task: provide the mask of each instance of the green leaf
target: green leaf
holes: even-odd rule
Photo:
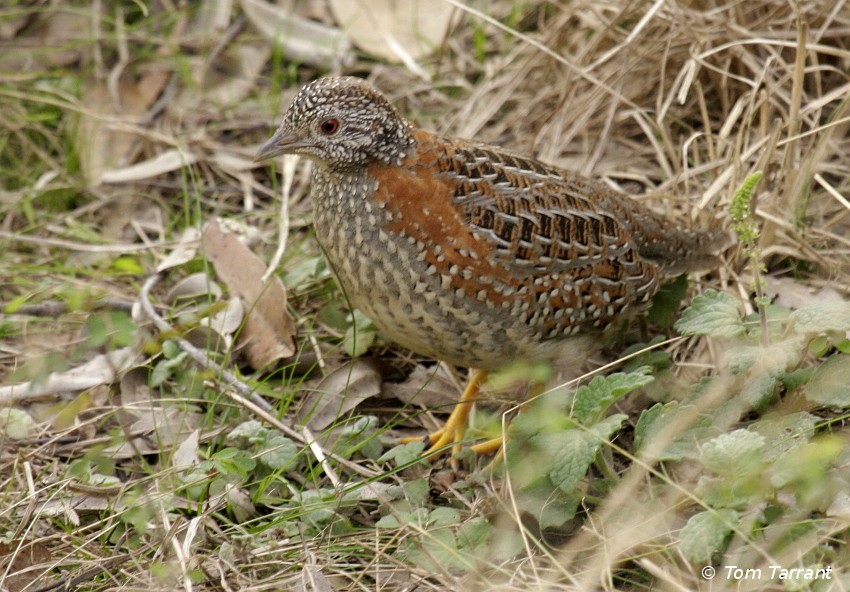
[[[122,256],[115,259],[112,264],[112,268],[119,272],[140,276],[146,271],[137,258],[129,256]]]
[[[850,303],[842,302],[840,303],[823,303],[811,305],[793,312],[790,317],[794,321],[796,330],[801,333],[822,333],[830,331],[844,332],[850,330]]]
[[[428,522],[429,525],[438,527],[456,525],[462,520],[459,512],[453,508],[447,507],[437,507],[429,513]]]
[[[839,351],[846,354],[850,354],[850,339],[837,339],[834,344],[835,348]]]
[[[22,410],[9,407],[0,410],[0,439],[19,440],[25,439],[35,432],[35,421],[29,414]]]
[[[710,562],[714,553],[720,551],[727,537],[732,531],[732,526],[739,521],[739,512],[729,509],[714,511],[706,511],[693,515],[680,532],[680,547],[685,556],[693,563],[706,563]]]
[[[651,374],[652,368],[644,367],[630,373],[616,373],[606,376],[596,376],[588,385],[582,386],[577,390],[571,415],[578,424],[589,425],[598,421],[613,402],[632,391],[642,387],[652,382],[654,378]]]
[[[401,525],[398,519],[395,515],[391,514],[387,514],[379,519],[375,524],[375,527],[379,529],[398,529]]]
[[[540,529],[559,528],[568,521],[574,518],[584,493],[577,489],[567,492],[557,488],[553,489],[551,482],[546,478],[542,478],[514,493],[518,509],[537,519]]]
[[[186,352],[182,352],[174,358],[160,360],[154,367],[150,376],[150,386],[155,388],[161,386],[172,374],[174,369],[182,367],[187,356]]]
[[[298,454],[299,450],[296,444],[291,440],[281,435],[271,437],[267,443],[268,448],[259,456],[258,460],[265,465],[274,470],[281,470],[290,466]]]
[[[232,447],[228,447],[218,451],[213,454],[211,458],[214,460],[231,460],[239,456],[243,452],[237,448]]]
[[[424,478],[408,480],[403,481],[402,488],[404,493],[405,499],[407,499],[411,506],[416,507],[424,507],[429,500],[430,494],[430,484],[428,480]]]
[[[538,460],[543,467],[550,467],[548,474],[554,485],[566,492],[572,491],[580,479],[584,477],[600,448],[614,432],[618,430],[627,417],[621,413],[607,418],[590,429],[586,430],[576,428],[553,433],[539,434],[531,438],[531,442],[540,452],[541,456]]]
[[[790,451],[808,442],[813,438],[818,417],[806,412],[799,412],[776,418],[763,418],[750,426],[751,430],[763,436],[765,440],[764,457],[765,461],[771,462]]]
[[[481,517],[477,517],[466,521],[458,527],[456,538],[459,550],[464,551],[473,552],[483,547],[489,539],[494,529],[487,519]]]
[[[465,556],[458,553],[457,543],[453,529],[449,528],[429,530],[406,548],[404,555],[405,560],[429,572],[437,572],[447,569],[469,570],[473,563],[472,559],[464,561]]]
[[[322,271],[326,271],[323,264],[323,259],[320,255],[315,257],[308,258],[287,269],[283,277],[283,281],[287,289],[294,289],[299,288],[309,280],[312,280],[320,275]]]
[[[771,400],[775,393],[779,382],[783,374],[782,370],[774,369],[769,369],[769,371],[756,375],[744,385],[739,394],[739,399],[747,404],[748,406],[757,410]]]
[[[269,430],[262,425],[258,420],[248,420],[240,424],[227,434],[226,439],[229,442],[240,440],[244,440],[250,443],[264,443],[268,437]]]
[[[320,528],[328,524],[335,518],[339,503],[333,491],[325,489],[319,489],[315,490],[304,490],[295,494],[292,498],[302,510],[302,517],[304,521],[316,527]]]
[[[339,438],[333,445],[333,450],[344,457],[348,458],[356,451],[368,458],[378,458],[383,453],[383,447],[376,436],[377,432],[378,418],[374,416],[359,416],[346,423],[339,432]]]
[[[733,337],[744,333],[744,326],[739,313],[737,301],[729,294],[708,289],[706,292],[695,297],[690,307],[685,310],[681,317],[675,324],[675,328],[683,335],[701,335],[717,337]]]
[[[562,432],[549,434],[540,434],[532,438],[533,444],[542,451],[540,461],[551,467],[548,473],[554,485],[565,491],[570,491],[574,489],[579,480],[583,478],[594,459],[600,445],[595,445],[595,438],[587,432],[580,429],[570,429]]]
[[[825,477],[835,459],[845,450],[845,443],[836,436],[824,436],[797,447],[778,459],[772,468],[771,484],[778,488],[794,485],[795,494],[800,495],[811,488],[823,494],[825,489],[830,486]]]
[[[352,324],[347,328],[343,343],[346,352],[350,357],[355,358],[362,356],[374,343],[377,337],[377,330],[371,320],[358,310],[354,310],[352,314]]]
[[[720,475],[740,475],[749,473],[762,462],[765,440],[762,435],[745,429],[739,429],[730,433],[717,436],[703,445],[700,460],[706,468]]]
[[[638,452],[645,453],[649,450],[649,445],[666,430],[667,426],[681,422],[684,418],[693,414],[693,405],[681,405],[676,400],[665,404],[658,403],[642,413],[635,427],[635,447]],[[688,425],[682,425],[680,433],[673,435],[672,441],[668,442],[663,450],[658,451],[652,450],[653,457],[660,461],[679,460],[695,457],[698,443],[710,436],[716,434],[717,430],[713,427],[711,418],[706,416],[698,416]]]
[[[805,395],[808,400],[828,407],[850,407],[850,355],[844,354],[836,354],[827,360],[815,369],[809,382],[804,388]]]
[[[665,329],[672,327],[676,314],[679,310],[687,294],[688,281],[686,274],[682,274],[672,281],[664,284],[652,299],[652,304],[647,314],[648,320],[658,326]]]
[[[397,466],[405,466],[414,464],[423,461],[422,454],[425,449],[425,445],[424,441],[415,441],[395,446],[382,455],[377,461],[380,463],[394,461]]]

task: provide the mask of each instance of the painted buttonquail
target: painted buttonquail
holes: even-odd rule
[[[477,370],[443,429],[430,436],[430,453],[461,441],[472,402],[486,373],[516,360],[547,361],[562,369],[577,371],[598,348],[601,334],[628,310],[648,303],[665,278],[715,263],[714,253],[726,243],[728,235],[683,228],[600,183],[495,146],[423,131],[404,119],[385,97],[367,82],[350,76],[318,79],[302,88],[284,114],[280,128],[255,156],[259,161],[283,154],[297,154],[314,160],[311,187],[317,237],[348,298],[388,336],[414,352]]]

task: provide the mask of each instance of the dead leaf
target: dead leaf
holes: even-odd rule
[[[765,276],[765,294],[774,299],[775,303],[791,310],[797,310],[813,304],[839,303],[845,300],[833,287],[826,287],[819,289],[813,288],[798,280],[789,277]]]
[[[233,71],[240,73],[237,77],[230,72],[210,80],[211,75],[223,66],[219,64],[207,74],[205,88],[206,100],[217,105],[231,106],[237,104],[255,91],[258,78],[270,60],[271,48],[268,43],[256,44],[240,43],[224,56],[234,62]]]
[[[142,413],[139,409],[143,409],[150,406],[153,397],[149,384],[150,369],[143,366],[138,366],[125,372],[122,376],[119,383],[119,394],[116,401],[118,409],[118,416],[121,421],[127,423],[134,421],[139,418]]]
[[[421,365],[417,365],[411,374],[404,382],[396,384],[388,383],[384,385],[383,398],[394,398],[406,404],[414,404],[429,408],[447,407],[456,404],[460,395],[456,385],[447,374],[441,365],[431,368],[427,368]]]
[[[306,558],[300,576],[292,589],[295,592],[334,592],[335,588],[327,576],[325,576],[317,560],[316,554],[309,550],[306,550]]]
[[[356,360],[337,369],[321,379],[318,384],[301,399],[301,405],[296,414],[297,420],[308,427],[311,431],[320,432],[330,425],[339,417],[349,412],[364,400],[381,395],[381,377],[374,364],[363,360]]]
[[[314,565],[306,565],[302,570],[301,577],[294,587],[294,592],[334,592],[334,589],[327,578],[318,566]]]
[[[232,351],[233,335],[242,325],[245,313],[242,301],[236,296],[228,300],[225,308],[208,317],[201,319],[199,325],[188,332],[185,337],[191,343],[200,349],[213,350],[221,354],[226,355]]]
[[[163,213],[161,205],[143,193],[133,192],[131,193],[114,195],[98,212],[99,217],[102,221],[102,234],[105,239],[111,239],[117,242],[134,242],[140,239],[147,240],[153,237],[162,237],[165,233],[166,217]],[[90,257],[90,261],[96,261],[95,257]],[[86,260],[82,260],[81,264],[86,264]]]
[[[351,48],[351,43],[342,31],[292,14],[284,7],[275,5],[264,0],[241,0],[244,13],[257,30],[263,35],[279,44],[284,55],[292,61],[316,67],[323,70],[336,70],[343,66],[353,64],[355,58]]]
[[[134,349],[129,347],[120,349],[97,356],[88,362],[64,372],[50,374],[46,379],[36,382],[29,382],[5,386],[0,386],[0,406],[8,406],[18,401],[29,400],[49,396],[68,391],[80,391],[91,388],[100,384],[110,383],[123,372],[135,365],[140,356]]]
[[[116,129],[107,120],[117,117],[129,121],[137,121],[144,115],[150,104],[147,94],[142,92],[137,84],[129,80],[120,80],[117,85],[117,97],[112,95],[106,83],[96,83],[89,85],[82,99],[87,113],[81,117],[79,133],[75,134],[75,141],[81,168],[87,181],[92,184],[98,184],[104,172],[113,167],[127,165],[138,142],[138,136],[130,132]]]
[[[396,63],[403,62],[407,65],[432,53],[442,44],[451,26],[455,9],[446,2],[435,2],[430,0],[330,0],[330,5],[337,21],[358,47],[369,53]]]
[[[150,159],[134,165],[106,171],[99,178],[100,183],[120,183],[144,180],[181,169],[198,161],[198,156],[176,149],[169,149]]]
[[[196,255],[200,237],[200,231],[196,228],[191,226],[184,229],[178,243],[158,265],[155,271],[160,272],[182,265],[192,260]],[[183,281],[196,276],[202,276],[206,281],[207,287],[209,287],[209,281],[205,274],[197,273]],[[168,294],[171,294],[178,289],[176,285]]]
[[[0,70],[7,72],[37,72],[41,70],[66,67],[91,55],[94,34],[92,30],[93,16],[78,9],[64,8],[56,4],[50,11],[39,11],[38,16],[28,11],[5,10],[3,16],[0,37],[11,41],[11,36],[17,37],[16,42],[9,43],[4,46],[11,49],[17,46],[18,50],[7,50],[0,53]],[[38,48],[38,51],[26,51],[22,48]]]
[[[38,508],[37,514],[41,516],[64,517],[65,521],[76,526],[80,524],[79,514],[98,514],[105,511],[119,511],[123,506],[121,502],[104,497],[85,494],[78,494],[71,498],[51,499],[47,501]]]
[[[281,280],[275,275],[264,283],[260,280],[266,269],[262,261],[232,233],[225,232],[217,221],[213,220],[206,225],[203,234],[203,242],[205,253],[213,265],[219,278],[225,283],[232,294],[239,297],[248,313],[244,326],[239,335],[239,343],[250,366],[255,369],[265,368],[279,360],[294,355],[296,326],[288,312],[286,291]]]
[[[0,573],[4,574],[4,588],[12,592],[17,592],[35,587],[51,574],[50,563],[53,557],[49,549],[40,543],[29,543],[17,541],[10,543],[0,543]],[[36,569],[36,566],[44,566],[40,569]]]
[[[200,430],[194,430],[177,448],[171,460],[172,466],[176,469],[181,471],[196,467],[200,460],[198,453]]]
[[[136,408],[133,412],[138,413],[140,418],[125,427],[125,432],[132,435],[137,434],[142,434],[128,441],[107,447],[104,451],[110,458],[120,460],[137,457],[141,454],[146,455],[159,453],[171,449],[185,441],[192,433],[203,425],[204,417],[201,413],[190,412],[174,407],[162,408],[149,401],[146,408]]]
[[[179,303],[184,304],[192,302],[207,302],[211,297],[217,300],[221,297],[223,292],[216,282],[211,279],[207,273],[200,272],[192,274],[177,282],[166,294],[165,301],[171,305]]]

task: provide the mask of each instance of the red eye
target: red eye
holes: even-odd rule
[[[333,135],[338,131],[339,127],[339,120],[332,118],[326,120],[321,123],[320,128],[321,132],[327,135]]]

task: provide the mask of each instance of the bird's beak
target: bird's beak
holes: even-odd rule
[[[267,160],[279,155],[289,153],[296,153],[307,145],[296,134],[287,133],[281,128],[260,148],[254,158],[255,162]]]

